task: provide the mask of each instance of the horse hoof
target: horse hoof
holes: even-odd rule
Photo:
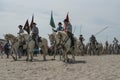
[[[12,57],[15,62],[17,60],[13,55]]]
[[[56,59],[52,59],[50,60],[54,60]]]
[[[62,61],[65,62],[65,60]]]
[[[45,58],[43,61],[47,61]]]
[[[67,62],[70,62],[69,58],[68,60],[67,58]]]
[[[25,60],[28,61],[28,59]]]
[[[31,63],[33,60],[34,59],[30,59]]]

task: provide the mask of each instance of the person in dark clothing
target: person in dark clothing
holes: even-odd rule
[[[83,36],[84,35],[80,35],[79,39],[82,44],[83,44],[84,39],[85,40]]]
[[[33,38],[35,41],[35,47],[38,48],[38,42],[39,34],[39,30],[37,26],[36,27],[36,23],[33,23],[32,25],[33,29],[32,27],[32,33],[31,34]]]
[[[93,44],[95,44],[97,41],[94,35],[92,35],[89,40],[91,40],[89,41]]]
[[[24,31],[22,27],[24,26],[20,25],[18,26],[19,30],[18,34],[20,35],[20,34],[24,33]]]
[[[10,44],[8,40],[7,42],[4,46],[5,53],[7,56],[7,58],[9,58],[10,48]]]
[[[59,21],[58,26],[56,30],[52,29],[54,32],[61,31],[62,31],[65,29],[62,27],[62,23],[60,22]]]

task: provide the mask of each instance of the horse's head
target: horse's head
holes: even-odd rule
[[[8,34],[5,34],[4,36],[5,40],[9,40]]]
[[[17,37],[19,42],[23,42],[21,43],[29,41],[30,37],[30,35],[26,34],[21,34],[23,35],[18,35],[18,37]]]
[[[54,45],[56,40],[55,39],[55,34],[57,33],[51,33],[53,34],[48,34],[51,46],[52,45]]]
[[[16,40],[16,37],[14,35],[10,34],[5,34],[4,37],[6,40]]]

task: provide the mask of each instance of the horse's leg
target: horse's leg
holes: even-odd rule
[[[71,55],[72,53],[72,57],[74,63],[75,61],[75,50],[73,48]]]
[[[67,49],[65,52],[65,62],[68,62],[69,61],[68,54],[69,51]]]
[[[3,54],[1,50],[0,52],[1,58],[3,58]]]
[[[15,50],[15,55],[17,61],[17,54],[18,54],[17,50]]]
[[[47,50],[43,48],[43,60],[46,61],[46,58]]]
[[[27,51],[27,56],[26,61],[30,60],[29,59],[29,55],[30,51],[28,49]]]
[[[92,53],[92,50],[91,45],[88,51],[88,52],[91,57]]]
[[[67,51],[65,51],[65,60],[64,58],[65,62],[67,62],[68,58],[67,53]]]
[[[31,51],[30,53],[30,57],[31,57],[30,61],[33,61],[33,57],[34,51]]]
[[[13,55],[14,51],[12,49],[10,54],[15,62],[15,60],[16,60],[14,56]]]
[[[65,60],[66,56],[65,58],[66,53],[67,52],[63,51],[63,60],[65,63]]]
[[[12,49],[11,53],[10,54],[14,60],[15,62],[17,59],[17,50],[16,49]],[[13,54],[15,54],[15,58],[14,55]]]
[[[61,53],[62,55],[61,49],[59,52],[60,58],[60,62],[62,60],[61,57]]]
[[[84,46],[82,44],[82,50],[81,48],[82,55],[83,57],[85,53],[84,52]]]
[[[54,48],[53,55],[54,53],[53,57],[54,55],[53,59],[55,60],[55,59],[57,52],[56,48]]]
[[[63,54],[62,56],[63,52],[61,48],[59,51],[60,58],[60,62],[62,60]]]

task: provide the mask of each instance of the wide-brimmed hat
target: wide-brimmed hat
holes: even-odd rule
[[[60,23],[59,21],[58,25],[62,25],[61,21]]]
[[[83,34],[79,35],[82,36],[82,35]]]
[[[21,28],[20,27],[22,28],[24,26],[20,25],[17,27]]]
[[[35,24],[37,23],[33,22],[34,25],[37,25]]]
[[[68,19],[64,19],[63,23],[64,22],[69,22]]]

